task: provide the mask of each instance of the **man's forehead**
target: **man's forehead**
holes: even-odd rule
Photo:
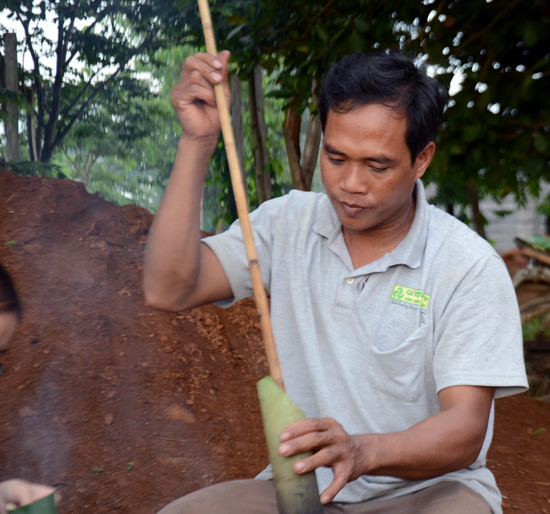
[[[332,115],[344,116],[348,114],[356,113],[357,110],[363,110],[369,107],[382,107],[389,115],[397,120],[402,119],[407,117],[406,110],[396,104],[388,104],[380,102],[360,103],[355,103],[350,102],[337,106],[333,106],[327,110],[327,124]]]

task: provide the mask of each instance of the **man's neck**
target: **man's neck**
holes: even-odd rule
[[[413,196],[413,200],[410,205],[405,216],[394,224],[379,228],[360,231],[349,230],[342,226],[342,231],[347,248],[351,258],[354,269],[358,269],[379,259],[396,248],[407,235],[413,222],[416,209],[416,200]]]

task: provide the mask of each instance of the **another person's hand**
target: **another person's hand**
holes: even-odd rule
[[[219,116],[214,93],[213,84],[223,84],[228,102],[229,100],[229,91],[227,83],[227,65],[230,55],[229,51],[222,51],[216,56],[206,53],[197,53],[185,60],[181,75],[178,84],[172,89],[171,96],[172,103],[183,131],[183,136],[190,139],[208,142],[215,146],[217,142],[220,128]]]
[[[349,481],[354,480],[363,474],[362,447],[357,436],[349,435],[337,421],[331,418],[323,418],[317,419],[309,418],[292,424],[282,432],[280,438],[282,443],[279,448],[279,455],[287,457],[304,452],[314,452],[312,456],[298,461],[293,468],[297,474],[303,474],[324,466],[332,467],[334,474],[334,479],[327,489],[321,493],[321,502],[325,504],[330,503],[336,495]]]
[[[16,507],[27,505],[47,496],[55,490],[48,486],[30,483],[24,480],[16,479],[12,479],[0,483],[0,514],[8,514],[7,508],[10,504]]]

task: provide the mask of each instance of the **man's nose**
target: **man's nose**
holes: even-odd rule
[[[340,183],[340,187],[344,192],[359,194],[365,194],[369,191],[368,182],[368,178],[365,170],[359,165],[350,163],[341,178]]]

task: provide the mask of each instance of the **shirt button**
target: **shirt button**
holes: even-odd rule
[[[347,279],[346,277],[346,282],[349,284],[353,284],[354,282],[354,278],[352,277],[348,277]]]

